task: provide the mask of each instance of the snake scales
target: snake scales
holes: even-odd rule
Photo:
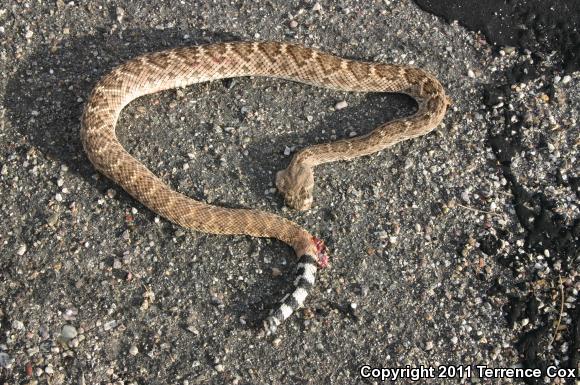
[[[264,76],[280,78],[342,91],[365,92],[396,92],[408,94],[418,102],[418,111],[411,116],[385,123],[366,135],[310,146],[296,153],[288,167],[277,174],[275,183],[289,206],[299,210],[311,208],[314,182],[313,168],[322,163],[351,159],[376,152],[403,140],[426,134],[440,123],[449,103],[442,86],[433,76],[418,68],[344,59],[296,44],[273,42],[237,42],[177,48],[155,53],[149,53],[124,63],[102,78],[94,88],[85,107],[82,119],[81,136],[84,149],[95,168],[118,184],[137,200],[158,214],[181,226],[203,232],[217,234],[245,234],[250,236],[276,238],[293,247],[300,260],[293,291],[283,299],[281,305],[263,322],[267,332],[271,333],[296,309],[302,306],[310,288],[314,283],[317,266],[326,264],[326,254],[324,244],[297,224],[273,214],[256,210],[223,208],[197,201],[173,190],[124,149],[115,134],[115,125],[121,111],[127,104],[138,97],[160,91],[218,79],[245,76]]]

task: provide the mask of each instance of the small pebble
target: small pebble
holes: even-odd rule
[[[462,200],[468,203],[470,202],[470,195],[468,190],[466,190],[462,192],[461,196]]]
[[[117,322],[116,320],[112,320],[107,322],[103,325],[103,327],[104,331],[108,331],[112,329],[117,326]]]
[[[138,346],[132,345],[129,350],[129,353],[133,356],[137,355],[139,351],[137,347]]]
[[[18,330],[23,330],[25,327],[23,322],[18,320],[14,320],[16,321],[12,321],[12,328]]]
[[[511,54],[515,52],[515,47],[511,46],[507,46],[503,48],[503,51],[507,54]]]
[[[285,145],[284,154],[285,156],[289,156],[291,153],[292,152],[290,147],[286,146]]]
[[[467,75],[471,78],[475,78],[475,74],[473,70],[469,69],[467,74],[469,74]]]
[[[50,366],[47,366],[44,370],[46,374],[50,375],[54,374],[54,370],[52,366],[48,365]]]
[[[125,11],[123,8],[119,7],[117,7],[116,10],[116,18],[119,23],[122,23],[125,13]]]
[[[75,308],[70,308],[65,311],[63,316],[64,320],[69,321],[75,320],[77,315],[78,315],[78,310]]]
[[[313,7],[312,10],[315,11],[320,12],[322,9],[321,4],[317,2]]]
[[[66,340],[70,340],[76,337],[77,337],[78,333],[76,329],[76,328],[71,325],[64,325],[62,329],[61,334],[62,338]]]
[[[428,351],[433,349],[434,347],[434,345],[433,341],[427,341],[426,345],[425,346],[425,350],[427,350]]]
[[[521,325],[524,326],[528,325],[529,323],[529,319],[527,318],[525,318],[521,320]]]
[[[570,82],[571,80],[572,79],[570,75],[565,75],[562,79],[562,81],[561,79],[562,84],[566,84]]]
[[[291,20],[289,24],[290,28],[294,29],[298,27],[298,22],[295,20]]]
[[[59,214],[55,212],[56,213],[51,214],[47,220],[47,224],[50,226],[54,226],[58,223],[59,215]]]
[[[18,255],[21,256],[25,254],[27,249],[27,248],[26,244],[21,244],[18,249],[17,252]]]
[[[345,101],[340,101],[335,104],[335,109],[338,110],[346,108],[348,105],[349,104]]]
[[[40,325],[39,330],[39,334],[42,340],[45,340],[49,338],[50,336],[49,330],[47,326],[43,324],[44,325]]]
[[[222,364],[217,364],[219,365],[215,365],[214,368],[216,371],[221,373],[222,372],[226,369],[225,368]]]
[[[366,286],[362,286],[361,289],[361,295],[363,296],[367,296],[369,293],[369,288]]]

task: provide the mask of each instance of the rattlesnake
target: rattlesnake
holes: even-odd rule
[[[290,207],[300,210],[311,208],[314,180],[312,168],[323,163],[354,158],[376,152],[403,140],[426,134],[440,123],[449,103],[442,86],[433,76],[420,69],[411,67],[349,60],[296,44],[273,42],[236,42],[176,48],[141,56],[120,65],[98,82],[86,104],[82,119],[81,135],[84,148],[95,168],[118,184],[137,200],[158,214],[181,226],[203,232],[218,234],[245,234],[250,236],[276,238],[293,247],[300,260],[294,290],[264,322],[266,332],[271,333],[296,309],[302,306],[315,277],[318,265],[326,265],[327,259],[324,244],[297,224],[274,214],[250,209],[235,209],[219,207],[197,201],[175,191],[156,176],[122,147],[115,134],[115,125],[121,110],[129,103],[140,96],[160,91],[218,79],[245,76],[264,76],[280,78],[342,91],[367,92],[396,92],[408,94],[418,101],[418,111],[411,116],[385,123],[366,135],[308,147],[296,153],[288,167],[276,175],[276,185]]]

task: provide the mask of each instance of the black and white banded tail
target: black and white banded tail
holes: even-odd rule
[[[267,335],[274,334],[280,324],[290,316],[293,312],[302,307],[310,289],[314,285],[318,266],[318,258],[311,255],[306,254],[301,257],[297,266],[297,276],[294,282],[294,289],[292,293],[287,295],[280,301],[281,303],[277,310],[273,311],[270,315],[264,322],[264,328]]]

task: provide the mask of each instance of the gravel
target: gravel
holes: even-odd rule
[[[96,384],[183,384],[362,383],[358,368],[455,364],[505,367],[574,362],[579,281],[577,249],[578,197],[578,126],[580,106],[579,73],[564,73],[546,56],[540,64],[525,50],[497,50],[479,34],[427,14],[410,1],[198,2],[64,2],[26,2],[10,0],[0,6],[0,199],[0,325],[0,383]],[[443,123],[429,135],[404,142],[372,156],[316,168],[315,206],[304,214],[287,209],[274,187],[275,172],[286,167],[293,152],[309,144],[364,134],[382,122],[413,113],[416,104],[404,95],[369,95],[329,91],[274,79],[246,78],[203,84],[144,97],[125,108],[118,125],[118,135],[129,150],[178,191],[214,204],[271,211],[295,221],[325,240],[331,249],[331,267],[323,271],[304,308],[284,324],[273,338],[259,338],[259,324],[290,287],[296,262],[290,248],[274,240],[235,236],[217,236],[185,231],[159,218],[93,169],[83,153],[78,133],[82,107],[96,81],[118,63],[146,52],[175,46],[243,39],[290,40],[352,58],[415,65],[437,74],[454,102]],[[511,380],[480,379],[479,384],[515,383]]]

